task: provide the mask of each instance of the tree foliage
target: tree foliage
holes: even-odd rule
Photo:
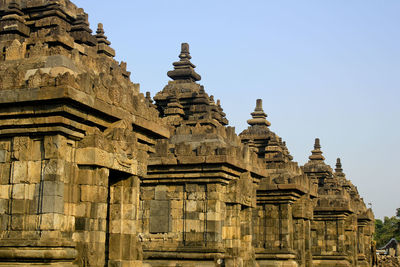
[[[379,219],[375,219],[375,235],[374,237],[377,243],[377,248],[379,248],[385,245],[389,242],[391,238],[396,238],[399,242],[400,240],[400,207],[398,210],[397,208],[396,216],[390,217],[385,216],[383,221]]]

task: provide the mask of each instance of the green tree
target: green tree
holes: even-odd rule
[[[389,242],[391,238],[395,238],[400,241],[400,233],[399,229],[400,225],[400,219],[398,216],[400,212],[398,208],[396,215],[397,216],[389,217],[385,216],[383,221],[379,219],[375,219],[375,239],[377,243],[377,248],[379,248],[383,246],[388,242]]]

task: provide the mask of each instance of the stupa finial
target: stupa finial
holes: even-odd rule
[[[106,38],[105,33],[103,26],[103,24],[102,23],[98,23],[98,27],[96,33],[96,37],[98,41],[98,43],[103,43],[109,45],[111,44],[111,42],[107,40],[107,36]]]
[[[176,62],[173,63],[174,69],[174,70],[168,72],[167,74],[171,79],[176,80],[186,80],[190,82],[195,82],[201,80],[201,76],[195,72],[194,68],[196,67],[195,65],[190,62],[191,57],[190,55],[189,48],[189,44],[187,43],[182,43],[181,46],[181,51],[179,55],[180,61]]]
[[[115,50],[110,47],[111,42],[107,40],[103,26],[102,22],[101,24],[100,22],[98,25],[98,28],[95,36],[97,40],[98,52],[100,54],[104,54],[110,57],[114,57],[115,55]]]
[[[314,150],[312,150],[312,155],[308,158],[312,161],[321,161],[325,160],[324,156],[322,154],[323,152],[321,150],[320,139],[316,137],[314,145]]]
[[[98,23],[98,27],[97,32],[98,34],[102,33],[102,34],[106,33],[104,31],[103,24],[102,23]]]
[[[337,158],[336,167],[335,172],[341,174],[343,173],[342,165],[341,163],[341,159],[339,158]]]
[[[181,46],[181,52],[179,56],[180,60],[182,61],[186,60],[190,60],[192,57],[190,55],[189,48],[189,44],[187,43],[182,43]]]
[[[262,99],[257,99],[256,102],[256,106],[255,111],[263,111],[262,103]]]
[[[315,139],[314,149],[320,149],[321,147],[320,143],[320,139],[318,138]]]
[[[264,125],[269,126],[272,124],[266,119],[267,115],[264,111],[262,105],[262,99],[257,99],[256,102],[256,107],[254,111],[254,112],[251,113],[252,117],[253,118],[247,121],[249,125],[253,126],[254,125]]]

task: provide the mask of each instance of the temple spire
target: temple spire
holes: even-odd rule
[[[341,163],[341,159],[339,158],[337,158],[336,167],[335,172],[338,174],[343,174],[342,164]]]
[[[175,62],[173,63],[174,69],[174,70],[168,72],[167,74],[171,79],[176,80],[186,80],[190,82],[194,82],[199,81],[201,80],[201,76],[195,72],[194,68],[196,67],[195,65],[190,62],[191,57],[190,55],[189,48],[189,44],[185,43],[181,43],[181,51],[179,56],[180,60],[181,61]]]
[[[103,28],[103,24],[99,22],[98,27],[95,37],[96,37],[97,41],[98,50],[98,54],[104,54],[110,57],[114,57],[115,55],[115,50],[110,47],[111,42],[109,41],[108,41]]]
[[[272,124],[266,119],[267,115],[264,111],[262,105],[262,99],[257,99],[256,103],[256,107],[254,111],[254,112],[251,113],[252,117],[253,118],[247,121],[249,125],[253,126],[254,125],[264,125],[269,126]]]
[[[308,158],[312,161],[321,161],[325,160],[324,156],[322,154],[323,152],[321,150],[320,139],[318,138],[315,139],[314,150],[312,150],[312,155]]]
[[[105,32],[103,26],[103,24],[102,23],[98,23],[98,28],[96,32],[96,37],[98,41],[98,43],[103,43],[107,45],[110,45],[111,43],[112,42],[108,41],[106,35],[105,37]]]

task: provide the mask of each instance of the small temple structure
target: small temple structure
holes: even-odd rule
[[[0,0],[0,266],[81,266],[208,267],[363,267],[372,266],[374,219],[372,211],[366,207],[355,186],[346,178],[339,158],[334,172],[325,161],[318,138],[307,163],[300,167],[293,159],[284,140],[271,130],[261,99],[256,100],[256,107],[248,121],[249,127],[239,134],[229,124],[220,101],[209,95],[200,83],[201,77],[195,70],[188,44],[182,43],[179,59],[167,74],[171,79],[165,87],[154,96],[140,93],[139,85],[132,82],[124,62],[118,62],[101,23],[94,35],[90,28],[87,14],[68,0]]]

